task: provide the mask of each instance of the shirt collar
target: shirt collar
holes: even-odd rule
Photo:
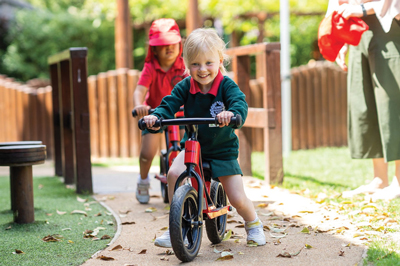
[[[210,90],[207,93],[207,94],[211,94],[215,96],[217,95],[220,83],[221,83],[224,77],[220,71],[218,71],[218,73],[214,80]],[[193,79],[193,77],[191,77],[190,84],[190,92],[191,94],[195,94],[199,92],[202,93],[198,86],[198,82]]]

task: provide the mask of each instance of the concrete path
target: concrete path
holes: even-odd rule
[[[258,179],[247,176],[243,178],[247,195],[252,200],[260,218],[266,229],[267,245],[260,247],[246,247],[245,231],[241,224],[242,218],[234,211],[229,214],[227,229],[231,229],[236,237],[223,242],[216,247],[211,245],[204,229],[202,245],[199,255],[190,265],[300,265],[362,265],[361,261],[366,251],[365,241],[360,237],[354,237],[357,227],[344,217],[308,199],[279,188],[271,188]],[[101,265],[133,265],[137,266],[150,265],[177,265],[181,262],[173,255],[168,255],[172,250],[154,246],[153,242],[155,237],[161,236],[168,225],[168,211],[160,196],[160,182],[152,177],[150,203],[146,205],[139,204],[135,198],[136,180],[139,168],[128,166],[107,168],[99,167],[92,167],[94,197],[113,213],[118,225],[117,232],[107,248],[93,255],[83,266]],[[34,176],[54,176],[54,169],[51,161],[45,164],[33,166]],[[233,259],[225,261],[217,260],[221,255],[221,250],[229,250],[233,255]],[[0,167],[0,175],[7,175],[8,168]],[[101,260],[101,256],[114,258],[110,261]],[[150,172],[154,174],[158,172],[158,167],[153,167]],[[153,207],[155,211],[151,213],[146,211],[149,207]],[[281,254],[287,256],[292,253],[291,258],[279,256]],[[308,228],[309,233],[304,233],[304,228]],[[119,249],[111,250],[119,245]]]

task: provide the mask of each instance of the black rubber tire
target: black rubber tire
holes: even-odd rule
[[[163,200],[164,203],[169,203],[168,188],[167,184],[164,183],[160,181],[161,193]]]
[[[171,238],[171,244],[177,258],[183,262],[188,262],[193,260],[197,255],[200,249],[202,237],[202,217],[198,217],[198,206],[197,202],[198,194],[196,190],[190,185],[183,185],[175,191],[171,205],[169,217],[169,226]],[[188,244],[183,243],[186,236],[188,240]]]
[[[165,152],[161,152],[160,157],[160,175],[167,175],[166,170],[166,156]],[[164,204],[165,203],[169,203],[168,191],[167,184],[164,183],[160,181],[161,194],[163,199]]]
[[[207,218],[205,221],[207,235],[208,239],[213,243],[211,244],[216,244],[220,243],[223,239],[225,233],[227,218],[227,214],[211,219]],[[222,207],[227,205],[227,199],[226,194],[221,183],[216,181],[212,181],[210,192],[210,196],[217,208]]]

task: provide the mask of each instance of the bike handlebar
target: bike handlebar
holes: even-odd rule
[[[132,110],[132,115],[133,117],[137,117],[138,115],[135,109]],[[156,109],[149,109],[148,111],[148,115],[152,114],[155,110]],[[182,107],[180,107],[179,111],[184,111],[184,108]]]
[[[214,124],[219,125],[218,118],[216,117],[214,118],[186,118],[166,119],[162,119],[156,120],[155,125],[154,123],[153,127],[160,127],[172,125],[189,125],[210,124]],[[230,125],[239,126],[242,124],[242,119],[240,115],[236,115],[236,116],[231,118]],[[147,126],[143,119],[143,118],[139,120],[138,125],[139,129],[142,130],[147,129]]]

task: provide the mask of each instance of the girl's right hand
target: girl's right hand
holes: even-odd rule
[[[139,118],[144,116],[148,114],[148,110],[150,109],[150,106],[144,105],[139,105],[134,108],[135,112],[136,110],[137,115]]]
[[[348,70],[345,60],[348,48],[348,46],[346,43],[341,49],[338,54],[337,59],[336,57],[336,62],[343,71],[347,72]]]
[[[161,128],[159,127],[154,128],[152,127],[155,123],[157,119],[158,121],[158,117],[157,117],[153,115],[147,115],[143,117],[144,122],[145,122],[148,129],[154,130],[158,130]]]

